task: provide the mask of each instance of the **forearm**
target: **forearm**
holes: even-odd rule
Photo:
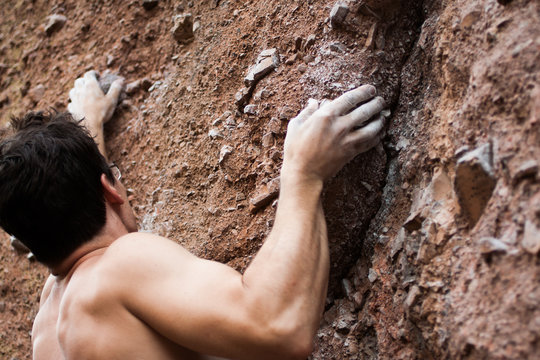
[[[100,152],[105,158],[106,160],[108,159],[105,145],[104,136],[103,121],[89,121],[84,122],[86,126],[97,145]]]
[[[259,303],[257,307],[261,307],[269,322],[298,321],[312,336],[318,327],[326,295],[329,261],[326,225],[320,199],[322,184],[322,180],[304,179],[287,172],[285,168],[282,172],[280,198],[273,229],[267,240],[245,273],[243,278],[246,289],[253,292]]]

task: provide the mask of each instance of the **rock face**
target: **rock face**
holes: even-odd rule
[[[156,8],[146,11],[143,0],[121,2],[64,0],[60,3],[20,0],[21,6],[4,7],[0,40],[0,122],[0,133],[13,111],[53,106],[62,111],[67,101],[67,90],[76,76],[92,68],[106,67],[126,78],[128,97],[105,129],[110,158],[118,162],[129,188],[128,195],[143,230],[170,237],[198,256],[227,264],[244,272],[272,229],[279,190],[279,175],[288,121],[296,116],[310,98],[333,99],[354,86],[373,83],[392,109],[383,145],[357,157],[325,185],[323,202],[328,228],[331,258],[329,292],[312,359],[535,359],[540,351],[540,173],[540,64],[538,57],[540,25],[538,0],[458,0],[264,1],[160,1]],[[12,248],[8,237],[0,235],[1,293],[0,358],[30,359],[31,349],[29,334],[46,271]],[[38,30],[51,11],[60,13],[70,20],[48,37]],[[182,14],[172,36],[170,32],[173,23],[167,14]],[[43,83],[43,93],[31,91]]]

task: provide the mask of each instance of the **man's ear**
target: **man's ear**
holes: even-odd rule
[[[104,173],[103,173],[100,178],[103,189],[104,196],[107,202],[114,204],[122,205],[124,202],[124,200],[118,191],[116,187],[112,184]]]

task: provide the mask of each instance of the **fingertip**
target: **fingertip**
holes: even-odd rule
[[[111,84],[109,91],[110,93],[111,89],[115,89],[114,90],[122,89],[124,85],[124,79],[122,78],[120,78],[116,80]]]
[[[115,80],[111,85],[107,94],[108,97],[116,99],[119,97],[121,91],[122,91],[124,83],[124,79],[122,78]]]
[[[84,75],[85,78],[91,78],[97,80],[97,72],[94,70],[91,70],[87,71]]]
[[[312,98],[311,98],[309,99],[308,100],[308,105],[306,106],[311,107],[318,107],[319,103],[316,99]]]
[[[377,93],[375,86],[368,84],[360,86],[359,87],[351,91],[357,91],[369,95],[370,97],[374,97]]]

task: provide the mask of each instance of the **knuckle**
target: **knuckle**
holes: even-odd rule
[[[331,120],[334,116],[335,118],[335,110],[333,106],[327,106],[321,109],[316,112],[317,117],[324,121],[326,121]]]

